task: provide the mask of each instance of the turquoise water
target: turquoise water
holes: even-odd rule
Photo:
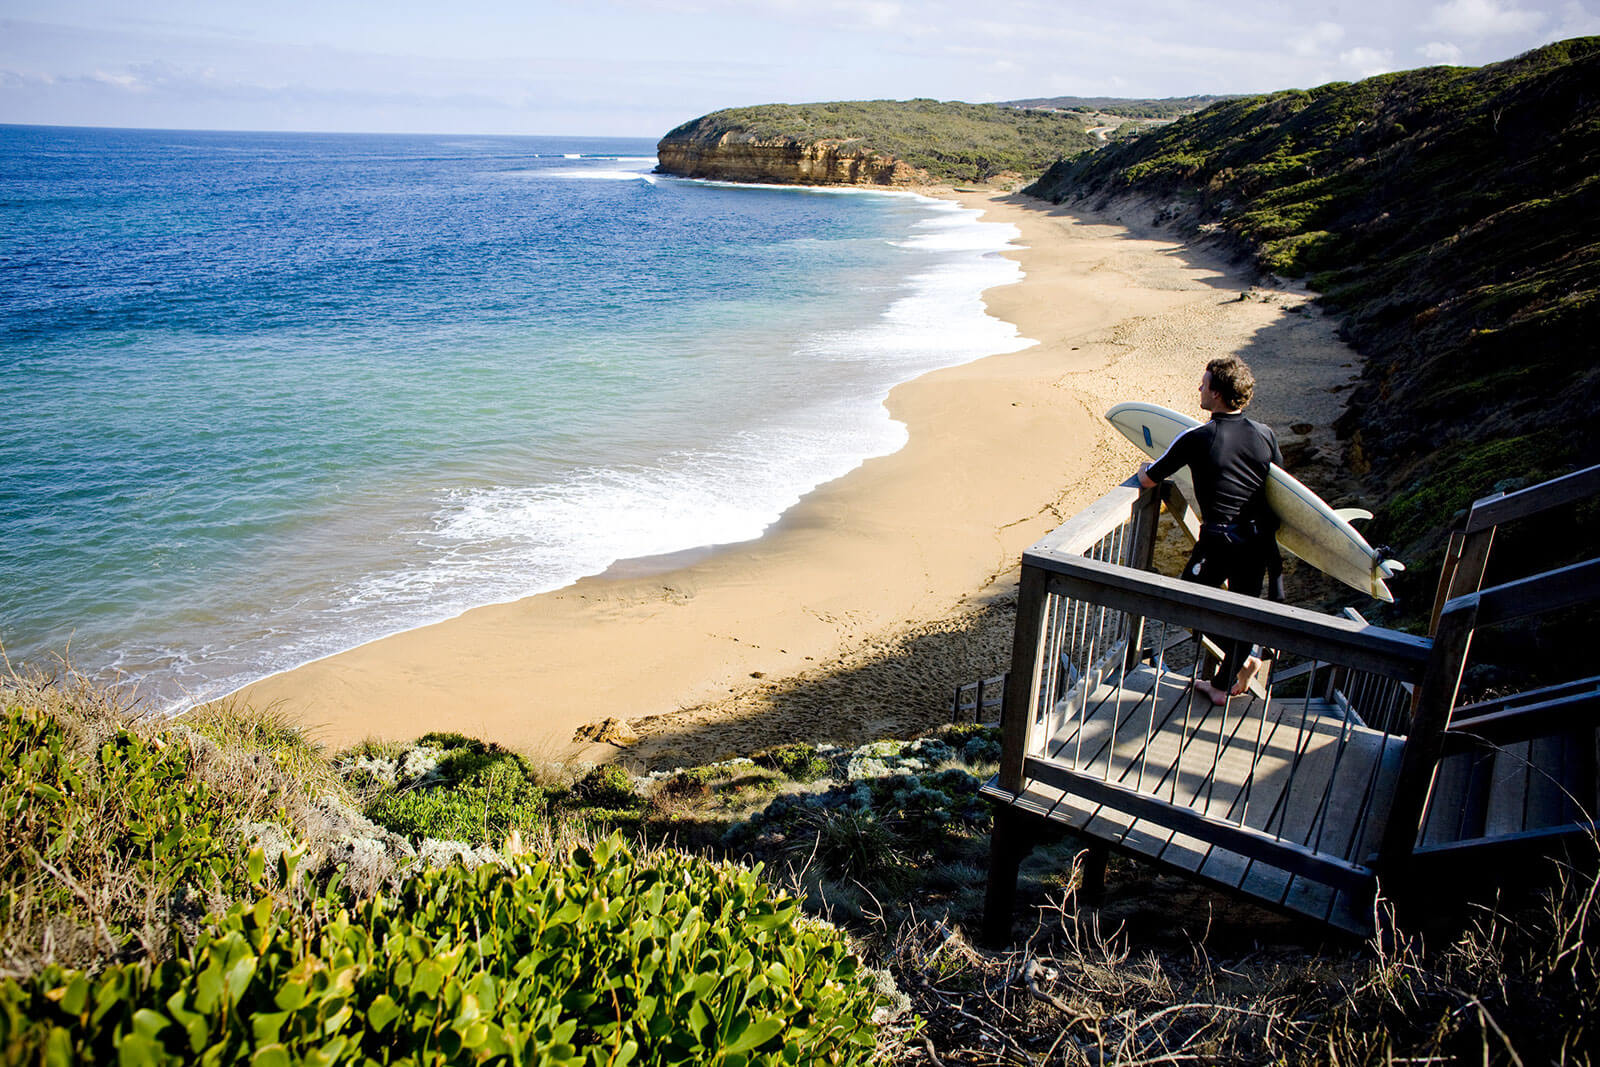
[[[1018,278],[1016,265],[996,255],[1016,233],[954,205],[912,195],[724,186],[655,176],[652,142],[605,139],[252,134],[0,127],[0,362],[8,402],[0,445],[0,637],[12,661],[48,665],[64,652],[85,673],[126,679],[163,706],[218,695],[258,677],[477,606],[561,588],[616,561],[756,538],[805,492],[905,442],[881,404],[890,387],[927,371],[1027,344],[981,309],[980,291]]]

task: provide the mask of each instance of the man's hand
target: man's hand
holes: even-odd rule
[[[1159,483],[1149,477],[1147,473],[1150,463],[1146,462],[1140,464],[1137,471],[1137,475],[1141,486],[1146,489],[1155,488]]]

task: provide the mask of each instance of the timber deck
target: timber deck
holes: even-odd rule
[[[1032,761],[1026,790],[1014,799],[991,780],[985,794],[1120,849],[1354,933],[1367,933],[1372,928],[1370,879],[1363,877],[1364,859],[1376,848],[1375,827],[1382,826],[1382,805],[1398,772],[1401,740],[1352,722],[1335,703],[1320,699],[1270,699],[1254,692],[1217,706],[1195,690],[1188,675],[1143,665],[1094,689],[1080,714],[1072,714]],[[1217,824],[1218,838],[1242,827],[1250,840],[1265,839],[1344,859],[1352,867],[1342,889],[1172,826],[1168,809],[1146,809],[1147,818],[1132,809],[1145,807],[1127,793],[1192,811]]]

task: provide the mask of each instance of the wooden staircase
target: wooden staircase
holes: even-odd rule
[[[1101,850],[1115,849],[1359,936],[1374,932],[1377,895],[1399,896],[1424,882],[1462,891],[1495,879],[1509,861],[1594,831],[1600,804],[1600,674],[1458,707],[1457,696],[1475,630],[1600,602],[1600,558],[1485,589],[1480,587],[1496,527],[1600,494],[1599,466],[1513,494],[1483,498],[1452,537],[1427,639],[1373,626],[1351,611],[1337,618],[1148,573],[1163,492],[1125,483],[1030,549],[1024,558],[1012,668],[1004,680],[1002,769],[983,789],[997,805],[984,932],[992,944],[1008,940],[1017,867],[1042,820],[1069,827]],[[1191,685],[1208,668],[1207,644],[1221,638],[1251,639],[1281,651],[1265,686],[1216,708]],[[1193,512],[1167,489],[1167,510],[1187,528]]]

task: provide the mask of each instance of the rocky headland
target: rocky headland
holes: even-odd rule
[[[905,186],[928,183],[931,179],[927,172],[892,157],[886,157],[852,142],[833,139],[808,142],[785,136],[758,138],[739,131],[711,129],[682,134],[675,131],[658,143],[659,171],[682,177],[758,183],[822,185]]]
[[[799,105],[771,105],[720,110],[687,122],[666,134],[658,144],[659,172],[682,177],[758,183],[895,187],[962,181],[1018,181],[1039,175],[1052,163],[1095,145],[1081,114],[990,105],[912,99],[908,101],[855,101]]]

